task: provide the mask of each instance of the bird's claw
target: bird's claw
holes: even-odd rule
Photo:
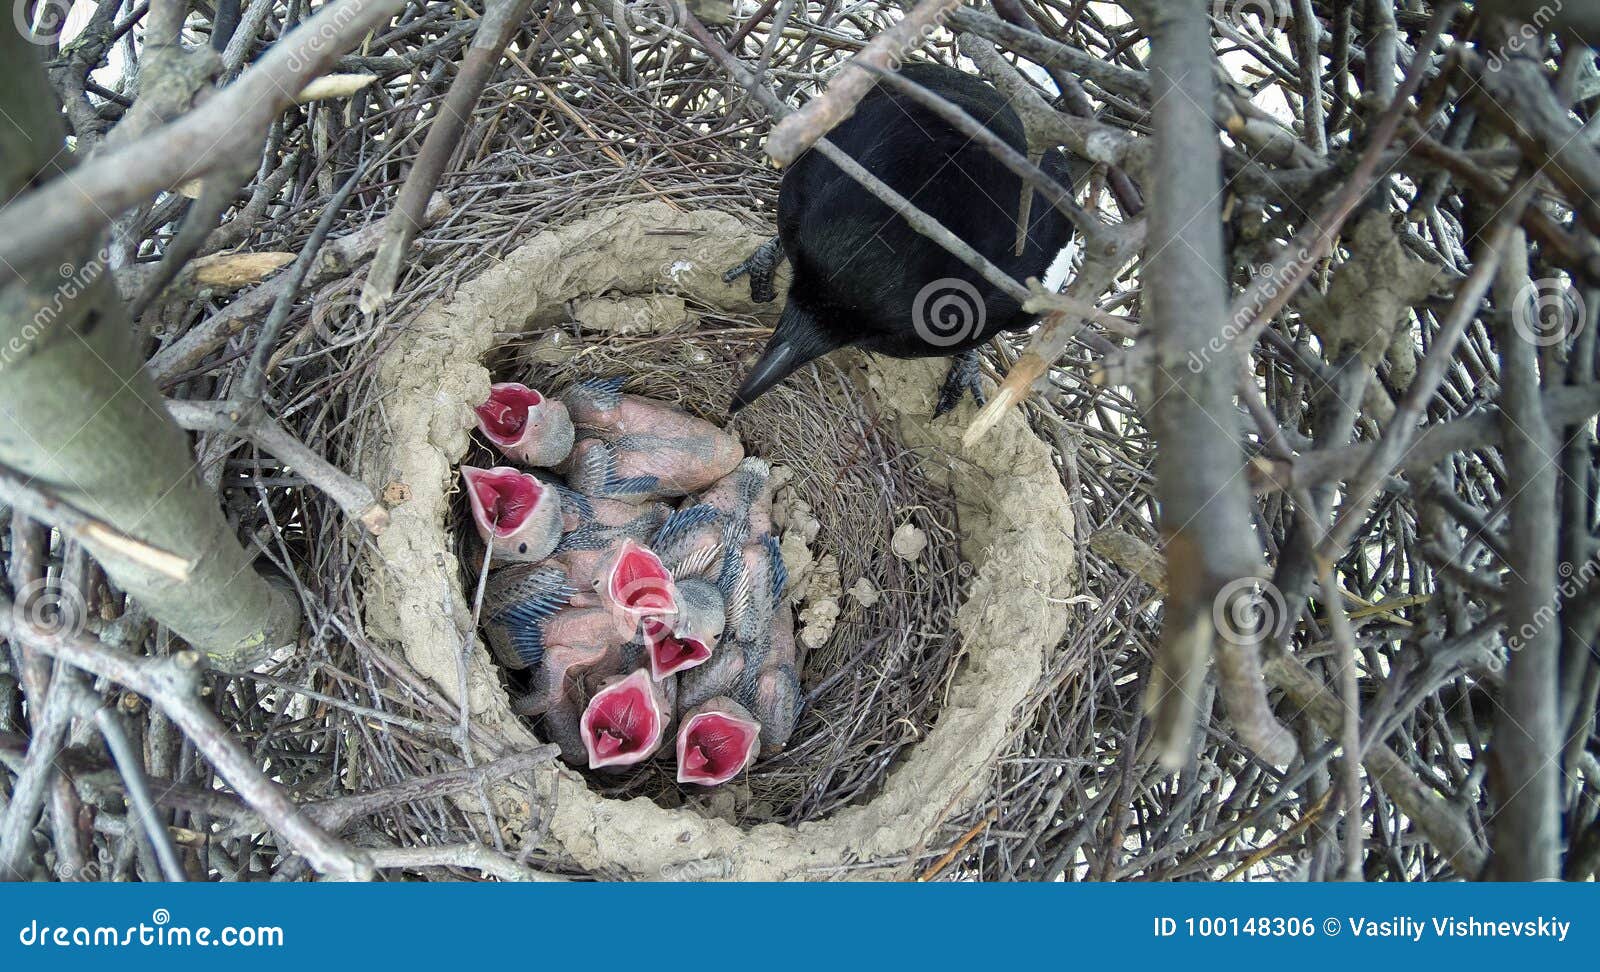
[[[731,283],[748,273],[750,280],[750,290],[752,302],[765,303],[775,300],[774,280],[777,266],[783,256],[780,239],[775,236],[756,249],[749,258],[724,273],[722,278],[725,283]]]
[[[974,349],[955,355],[942,387],[932,417],[937,419],[954,409],[960,402],[964,395],[970,393],[979,406],[986,404],[987,397],[983,390],[978,355]]]

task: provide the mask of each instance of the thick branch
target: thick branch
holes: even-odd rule
[[[1234,374],[1231,365],[1193,369],[1187,364],[1211,342],[1223,339],[1227,322],[1227,281],[1221,232],[1221,152],[1216,130],[1204,109],[1214,98],[1209,22],[1198,0],[1162,6],[1151,14],[1153,124],[1157,144],[1149,210],[1150,229],[1145,279],[1148,322],[1159,357],[1150,422],[1159,447],[1156,464],[1170,591],[1163,622],[1162,645],[1146,701],[1154,722],[1152,745],[1165,767],[1179,769],[1188,761],[1207,660],[1215,646],[1220,688],[1240,740],[1268,762],[1284,766],[1298,753],[1294,739],[1270,711],[1260,673],[1259,639],[1218,637],[1215,614],[1225,587],[1261,571],[1261,551],[1254,535],[1249,493],[1240,472],[1243,460],[1233,408]]]
[[[309,80],[326,72],[338,56],[353,47],[367,32],[388,21],[404,4],[404,0],[341,0],[323,7],[268,50],[261,60],[197,108],[125,145],[96,155],[77,169],[20,195],[0,212],[0,276],[13,275],[54,260],[63,248],[93,239],[115,215],[148,199],[152,194],[213,173],[221,167],[255,155],[268,128]]]

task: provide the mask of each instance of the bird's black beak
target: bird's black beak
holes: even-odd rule
[[[772,336],[758,359],[743,379],[729,406],[729,418],[778,384],[803,365],[842,346],[843,342],[834,333],[823,327],[817,314],[804,304],[796,301],[791,293]]]
[[[797,347],[781,334],[774,334],[763,351],[760,357],[747,374],[732,398],[728,411],[730,418],[744,407],[750,404],[767,391],[779,383],[810,358],[802,356]]]

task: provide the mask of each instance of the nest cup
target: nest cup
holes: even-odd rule
[[[929,418],[945,362],[847,358],[810,369],[747,411],[734,426],[748,451],[788,471],[787,496],[808,505],[818,529],[796,583],[811,603],[832,599],[841,612],[828,640],[807,652],[801,677],[808,707],[787,750],[717,791],[691,792],[672,783],[669,765],[644,766],[622,776],[587,774],[556,761],[534,775],[531,794],[511,780],[491,789],[496,812],[513,833],[537,825],[585,872],[612,877],[774,880],[861,874],[907,877],[938,826],[981,796],[988,773],[1014,730],[1014,713],[1041,677],[1045,655],[1064,635],[1073,570],[1071,509],[1047,448],[1016,412],[969,451],[959,445],[967,409],[936,423]],[[745,281],[724,285],[719,276],[764,240],[732,216],[642,202],[537,233],[500,263],[405,321],[378,365],[383,408],[360,465],[371,485],[400,502],[361,577],[369,631],[399,643],[408,661],[455,707],[465,698],[474,723],[509,752],[539,745],[531,726],[511,712],[505,681],[472,628],[471,602],[478,566],[458,557],[465,505],[456,493],[455,466],[489,458],[470,432],[491,380],[524,379],[553,390],[582,378],[625,376],[628,390],[715,419],[764,333],[747,322],[781,306],[751,304]],[[890,536],[907,522],[929,536],[926,548],[910,559],[893,551]],[[572,318],[613,333],[574,336]],[[871,587],[865,599],[847,593],[863,577]],[[475,793],[463,808],[482,810]]]

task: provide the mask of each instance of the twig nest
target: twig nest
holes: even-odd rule
[[[914,560],[921,556],[927,545],[928,541],[926,533],[908,521],[895,530],[890,546],[896,555],[905,560]]]
[[[815,547],[789,545],[785,557],[812,558],[801,607],[812,611],[812,627],[834,623],[835,639],[811,654],[822,673],[852,663],[888,673],[885,695],[856,692],[848,677],[837,680],[839,698],[876,700],[881,715],[918,725],[915,737],[890,750],[868,717],[874,748],[851,751],[869,761],[829,767],[830,775],[872,782],[821,813],[774,806],[785,795],[750,777],[751,803],[731,805],[731,819],[716,819],[699,800],[732,800],[716,791],[668,806],[619,785],[596,784],[559,762],[488,787],[498,824],[523,827],[532,804],[548,850],[573,867],[597,875],[654,879],[690,873],[747,880],[818,879],[836,875],[909,877],[941,825],[977,800],[1014,731],[1016,715],[1045,672],[1045,657],[1066,633],[1074,545],[1071,506],[1050,452],[1019,413],[1010,413],[975,448],[963,449],[958,425],[928,416],[942,364],[853,357],[833,358],[741,418],[741,431],[765,422],[766,447],[799,470],[778,483],[804,488],[822,526]],[[493,266],[400,326],[376,368],[375,386],[383,401],[384,435],[367,438],[359,464],[370,483],[409,482],[414,494],[374,544],[360,581],[370,634],[394,641],[452,714],[463,705],[482,736],[508,751],[530,751],[541,743],[511,708],[505,684],[487,649],[461,651],[473,632],[466,573],[449,540],[466,504],[451,494],[453,467],[470,458],[473,405],[487,396],[489,367],[513,344],[525,364],[543,360],[549,370],[631,375],[641,390],[658,387],[711,414],[735,382],[733,343],[714,347],[709,368],[686,364],[682,350],[655,343],[620,356],[590,341],[567,345],[538,337],[570,319],[571,302],[591,297],[676,293],[728,317],[774,310],[749,303],[748,288],[723,285],[720,275],[767,238],[732,216],[649,203],[617,207],[535,234]],[[839,578],[844,563],[853,579],[868,576],[879,597],[870,610],[845,597]],[[840,634],[867,629],[889,639],[896,653],[862,657],[863,644],[836,644]],[[844,722],[806,739],[813,753],[834,753]],[[918,684],[933,706],[914,711],[900,684]],[[908,588],[942,598],[939,612],[908,598]],[[896,491],[885,493],[876,475],[894,468]],[[948,524],[960,523],[959,548],[944,541]],[[476,793],[459,801],[471,813],[484,806]],[[794,743],[774,763],[803,757]]]

